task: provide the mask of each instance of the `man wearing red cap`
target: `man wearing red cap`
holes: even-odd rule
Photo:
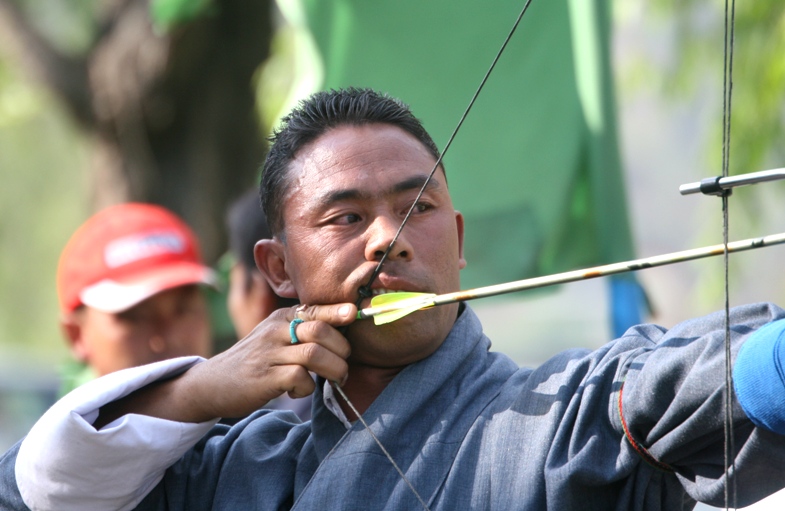
[[[57,288],[61,311],[61,328],[77,360],[88,366],[90,374],[101,376],[118,370],[185,355],[209,356],[211,352],[210,326],[206,300],[199,285],[214,283],[214,272],[202,262],[196,236],[181,219],[162,207],[138,203],[127,203],[106,208],[86,221],[72,236],[60,257],[57,275]]]

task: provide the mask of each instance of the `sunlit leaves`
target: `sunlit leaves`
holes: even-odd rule
[[[785,166],[785,47],[785,3],[780,0],[757,0],[753,2],[737,2],[735,9],[735,28],[731,125],[731,174],[748,172]],[[724,0],[651,0],[648,4],[651,12],[672,27],[668,44],[670,48],[666,59],[650,59],[640,65],[639,75],[648,77],[646,83],[657,86],[660,91],[678,101],[700,93],[716,94],[719,106],[722,102],[721,88],[723,72],[724,23]],[[707,157],[712,168],[721,169],[722,141],[721,118],[719,118],[707,144]],[[625,0],[617,0],[617,5],[623,9],[629,2]],[[706,91],[707,83],[716,90]]]

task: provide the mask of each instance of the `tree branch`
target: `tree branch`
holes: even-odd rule
[[[94,124],[94,116],[85,58],[69,57],[58,50],[47,41],[32,27],[18,7],[10,0],[0,0],[0,49],[29,76],[47,88],[60,98],[79,122],[88,128]]]

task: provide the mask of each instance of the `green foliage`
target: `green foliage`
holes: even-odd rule
[[[702,116],[710,111],[711,121],[702,141],[704,154],[703,174],[683,178],[682,183],[722,173],[722,102],[725,0],[614,0],[615,14],[620,17],[633,14],[645,20],[645,26],[657,43],[647,45],[627,69],[621,70],[622,84],[626,90],[644,91],[668,99],[675,105],[690,104],[689,111]],[[740,174],[785,166],[785,22],[785,2],[778,0],[736,1],[729,173]],[[731,239],[773,232],[770,219],[777,216],[785,183],[780,182],[738,189],[730,201]],[[768,299],[781,300],[774,290],[769,291],[765,285],[758,285],[754,292],[741,297],[740,289],[751,289],[762,268],[776,268],[780,261],[768,259],[777,251],[761,251],[755,254],[738,255],[730,259],[730,293],[737,302],[761,300],[769,292]],[[721,305],[716,298],[724,295],[724,279],[720,278],[719,263],[702,265],[690,297],[700,310],[710,310]],[[721,212],[718,201],[700,212],[705,215],[707,226],[694,243],[698,246],[718,242]]]
[[[735,25],[729,174],[740,174],[785,166],[785,45],[785,3],[780,0],[757,0],[753,2],[737,2],[735,8]],[[715,176],[722,174],[722,98],[725,0],[650,0],[645,6],[652,15],[651,23],[659,22],[669,27],[664,38],[669,49],[658,48],[658,55],[640,58],[625,77],[627,86],[651,88],[674,101],[692,101],[697,97],[704,96],[716,101],[716,120],[705,143],[706,159]],[[735,201],[739,203],[739,214],[753,224],[764,215],[756,194],[739,194]],[[632,0],[616,0],[617,9],[631,8]],[[781,189],[780,185],[768,185]]]
[[[294,49],[295,34],[292,28],[284,25],[273,37],[271,44],[271,55],[256,72],[254,78],[257,99],[256,110],[264,135],[270,135],[280,119],[280,112],[284,109],[295,78],[294,64],[295,60]]]
[[[17,0],[27,20],[49,41],[62,51],[69,54],[85,54],[91,46],[96,32],[96,18],[101,0]]]
[[[150,13],[154,23],[159,30],[165,31],[182,24],[196,19],[211,12],[215,7],[212,0],[152,0],[150,6]]]
[[[55,274],[59,254],[73,230],[86,218],[88,199],[86,191],[87,148],[85,142],[53,99],[23,81],[0,62],[0,181],[6,185],[0,188],[0,359],[7,363],[16,356],[23,353],[38,359],[41,364],[51,366],[65,358],[66,348],[58,328],[58,310],[55,287]]]
[[[753,2],[737,2],[735,10],[735,28],[731,125],[731,174],[744,173],[782,165],[785,158],[785,148],[782,143],[785,132],[785,38],[785,3],[780,0],[757,0]],[[654,69],[646,75],[660,74],[660,79],[655,81],[663,92],[676,99],[685,97],[709,82],[721,86],[723,74],[724,20],[724,0],[703,1],[691,0],[651,0],[654,12],[675,22],[673,64]],[[713,168],[721,169],[722,140],[721,119],[717,120],[715,132],[709,145],[709,156]],[[722,104],[721,92],[717,99]]]
[[[0,129],[12,126],[17,122],[21,122],[34,116],[40,110],[41,100],[37,93],[24,83],[17,79],[3,61],[0,61]]]
[[[256,108],[262,131],[267,137],[278,125],[282,117],[292,109],[299,100],[320,89],[323,85],[324,74],[321,56],[305,19],[305,14],[301,11],[297,2],[277,4],[281,10],[277,29],[272,39],[270,56],[259,68],[255,74],[254,81],[257,99]]]

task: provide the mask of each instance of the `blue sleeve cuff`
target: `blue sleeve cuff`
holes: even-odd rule
[[[737,357],[733,373],[736,395],[744,411],[753,423],[757,426],[779,434],[785,434],[785,320],[780,320],[768,324],[755,331],[742,346]]]
[[[614,338],[620,338],[631,327],[642,324],[644,315],[648,312],[648,304],[645,292],[641,285],[633,278],[622,278],[617,275],[609,279],[611,310],[611,330]]]

